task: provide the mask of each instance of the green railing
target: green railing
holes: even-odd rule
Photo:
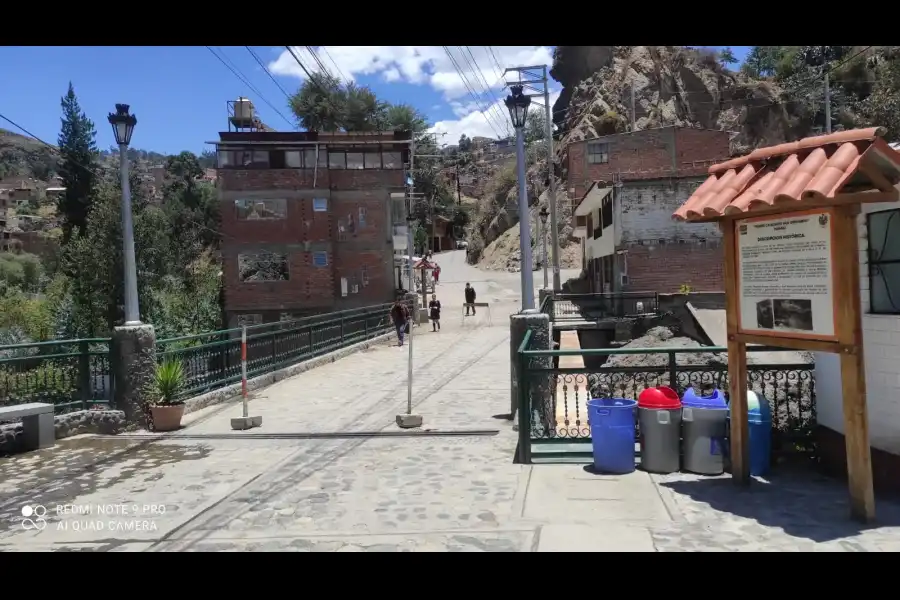
[[[391,332],[394,328],[389,317],[391,303],[314,316],[296,320],[257,325],[247,327],[247,376],[250,378],[280,369]],[[159,361],[174,357],[182,362],[187,380],[182,395],[188,397],[226,386],[241,381],[241,328],[235,328],[211,333],[157,340],[157,354]]]
[[[106,338],[69,340],[0,346],[0,406],[5,406],[33,402],[43,402],[55,405],[57,412],[86,409],[96,405],[110,406],[114,397],[110,365],[110,340]]]
[[[519,461],[530,462],[532,443],[559,441],[589,441],[591,436],[586,409],[586,399],[602,397],[635,398],[646,388],[662,385],[670,387],[682,395],[690,386],[700,393],[708,393],[717,388],[728,395],[727,349],[723,347],[563,350],[535,349],[532,343],[533,335],[529,330],[518,350]],[[815,451],[812,435],[816,420],[814,365],[806,363],[790,364],[758,364],[751,360],[747,369],[750,389],[766,398],[771,407],[773,436],[773,456],[777,459],[790,453],[814,457]],[[559,358],[565,356],[582,356],[586,364],[607,361],[598,367],[558,368]],[[646,356],[639,367],[617,363],[629,361],[612,358]],[[780,348],[748,347],[748,353],[787,351]],[[699,361],[697,354],[706,354]]]

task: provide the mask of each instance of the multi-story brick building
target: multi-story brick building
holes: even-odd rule
[[[575,234],[582,238],[583,267],[594,291],[643,291],[676,292],[685,285],[696,291],[717,291],[722,289],[722,253],[719,230],[713,225],[687,225],[672,220],[671,215],[705,179],[708,167],[729,158],[729,134],[723,131],[676,127],[666,127],[588,139],[570,144],[568,148],[568,194],[574,205]]]
[[[222,249],[224,264],[225,308],[229,324],[265,322],[391,301],[394,293],[393,223],[404,218],[402,197],[392,202],[391,193],[403,193],[410,138],[408,133],[353,134],[349,133],[245,131],[221,133],[217,145],[218,159],[217,184],[222,210]]]

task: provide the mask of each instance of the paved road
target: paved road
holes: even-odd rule
[[[508,421],[493,417],[508,411],[509,344],[506,315],[515,307],[516,277],[494,278],[460,263],[454,253],[437,257],[449,276],[438,288],[439,296],[460,294],[466,279],[480,286],[497,306],[492,327],[481,316],[465,318],[447,316],[440,334],[421,326],[416,333],[414,407],[429,429],[447,431],[496,429],[496,435],[341,438],[340,432],[397,432],[393,416],[405,408],[406,349],[386,344],[285,380],[261,391],[251,403],[251,413],[263,415],[266,438],[231,432],[228,419],[240,413],[238,403],[209,408],[190,416],[188,427],[172,438],[151,442],[133,439],[80,437],[61,441],[55,448],[0,460],[0,549],[8,551],[538,551],[593,550],[638,551],[804,551],[900,551],[900,509],[881,501],[882,527],[860,531],[847,520],[843,485],[799,476],[739,494],[728,481],[677,476],[658,478],[639,472],[625,477],[598,477],[575,465],[525,467],[511,463],[516,439]],[[23,530],[22,506],[48,506],[43,530]]]

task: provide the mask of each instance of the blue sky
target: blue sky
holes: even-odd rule
[[[293,124],[286,97],[246,47],[211,47],[256,89],[249,88],[206,47],[0,47],[0,60],[6,82],[16,82],[0,96],[0,112],[42,139],[55,145],[59,129],[60,101],[71,79],[83,109],[96,124],[98,145],[104,149],[115,143],[106,117],[116,103],[129,103],[139,120],[131,143],[135,147],[169,154],[185,150],[199,152],[226,127],[226,101],[242,96],[251,98],[264,122],[280,131],[290,129]],[[493,136],[505,133],[506,114],[497,103],[505,94],[500,83],[501,66],[550,64],[551,47],[449,46],[452,61],[441,46],[408,47],[340,46],[319,48],[318,57],[330,72],[371,87],[383,100],[410,103],[428,116],[437,131],[446,132],[442,143],[456,143],[460,134]],[[285,91],[292,94],[302,82],[303,70],[283,47],[250,47]],[[301,61],[311,70],[316,70],[316,61],[304,47],[294,47]],[[739,61],[745,58],[748,47],[732,47]],[[559,91],[559,84],[551,82],[552,103]],[[10,124],[0,120],[0,127],[15,130]],[[465,74],[469,90],[458,72]]]

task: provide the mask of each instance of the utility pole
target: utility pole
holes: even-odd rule
[[[826,56],[827,50],[827,46],[823,46],[822,51],[824,78],[825,113],[826,133],[830,134],[832,132],[831,113],[830,90],[830,85],[828,67]]]
[[[458,159],[455,166],[456,174],[456,184],[458,199],[458,205],[461,205],[461,188],[459,170],[459,163]]]
[[[407,409],[406,414],[396,415],[396,423],[401,428],[412,428],[421,427],[423,423],[422,415],[412,415],[413,363],[413,329],[418,317],[414,300],[408,325],[408,360]],[[413,174],[415,147],[415,138],[414,134],[410,142],[409,183],[407,187],[406,215],[407,223],[407,255],[409,272],[408,277],[409,292],[415,297],[412,257],[413,253],[413,213],[412,209],[413,205],[414,178]]]
[[[548,151],[549,183],[549,193],[550,219],[553,273],[553,291],[561,291],[559,259],[559,249],[556,184],[555,177],[552,125],[552,109],[549,102],[549,94],[547,65],[534,66],[507,68],[503,73],[516,72],[519,76],[519,81],[507,81],[506,86],[520,85],[531,90],[536,93],[524,95],[531,97],[543,95],[546,117],[546,132]],[[543,89],[534,87],[536,85],[541,85]],[[527,79],[522,80],[523,73]],[[540,75],[535,74],[540,71]]]

